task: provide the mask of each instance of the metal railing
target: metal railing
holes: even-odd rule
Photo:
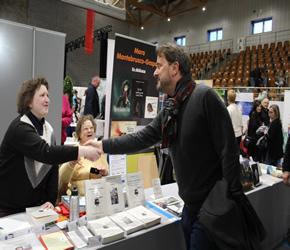
[[[186,46],[183,47],[184,51],[185,51],[191,54],[195,53],[206,52],[217,50],[218,52],[219,48],[221,50],[230,48],[232,53],[233,51],[233,39],[229,39],[227,40],[222,40],[211,42],[209,42],[201,44]]]
[[[245,37],[245,46],[250,46],[255,45],[262,44],[262,45],[271,43],[275,42],[283,42],[288,40],[289,42],[290,38],[290,29],[281,31],[273,32],[269,32],[257,34],[255,34]]]

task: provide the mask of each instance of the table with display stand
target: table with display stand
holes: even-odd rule
[[[282,241],[286,234],[290,225],[289,209],[290,199],[290,189],[283,184],[282,179],[278,179],[273,185],[267,185],[263,183],[259,186],[250,188],[245,192],[263,223],[267,231],[267,237],[262,241],[262,250],[269,250],[274,248]],[[144,229],[126,236],[123,239],[110,243],[97,246],[81,248],[84,249],[94,249],[115,250],[124,249],[129,250],[134,249],[143,250],[176,249],[181,250],[186,249],[182,229],[180,218],[175,216],[168,212],[160,211],[147,206],[150,210],[159,215],[161,215],[161,223],[148,229]],[[176,183],[171,183],[173,184],[162,185],[163,196],[174,196],[178,198],[178,188]],[[154,199],[153,188],[145,189],[146,202]],[[56,231],[60,229],[55,225],[50,225],[43,234]],[[267,166],[263,164],[260,164],[265,173]],[[267,174],[263,173],[264,177]]]

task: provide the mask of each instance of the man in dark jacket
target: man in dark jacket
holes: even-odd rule
[[[264,125],[268,126],[270,123],[269,110],[268,108],[269,104],[269,100],[268,98],[264,98],[262,101],[262,120],[264,123]]]
[[[263,80],[261,76],[261,75],[264,71],[264,68],[257,68],[252,71],[251,71],[249,76],[250,76],[249,80],[252,87],[262,87],[263,85]]]
[[[92,82],[89,86],[86,91],[86,99],[85,104],[84,115],[91,114],[95,118],[99,115],[100,111],[99,102],[99,97],[97,92],[97,88],[98,88],[100,84],[100,80],[99,76],[95,76],[92,78]]]

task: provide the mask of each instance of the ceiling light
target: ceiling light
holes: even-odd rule
[[[207,9],[204,7],[201,9],[204,11]]]
[[[144,28],[142,25],[141,29],[143,30]]]
[[[170,19],[170,18],[167,19],[169,23]]]

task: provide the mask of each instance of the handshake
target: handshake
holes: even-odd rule
[[[82,156],[89,159],[89,160],[94,161],[98,160],[102,154],[104,154],[103,150],[102,141],[100,141],[90,140],[86,142],[81,146],[79,146],[79,153],[78,158],[82,157]]]

